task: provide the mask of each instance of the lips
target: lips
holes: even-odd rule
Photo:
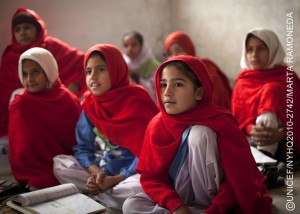
[[[30,83],[32,84],[27,84],[27,88],[32,88],[38,85],[35,83]]]
[[[252,60],[251,63],[253,65],[257,65],[261,64],[260,60]]]
[[[93,87],[99,86],[101,84],[97,83],[91,83],[90,85]]]
[[[24,37],[23,38],[22,37],[20,41],[22,42],[26,42],[30,41],[30,38]]]
[[[95,90],[99,88],[99,87],[102,85],[98,83],[94,83],[94,82],[90,84],[90,88],[91,90]]]
[[[164,106],[167,106],[165,107],[170,106],[176,104],[176,102],[174,101],[165,101],[163,102]]]
[[[91,83],[90,86],[93,87],[98,87],[102,85],[98,83],[97,83]]]

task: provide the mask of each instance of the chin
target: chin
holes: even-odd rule
[[[178,114],[178,113],[171,110],[165,110],[166,112],[167,113],[171,115],[175,115]]]

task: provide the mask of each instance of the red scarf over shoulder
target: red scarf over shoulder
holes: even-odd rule
[[[149,95],[141,86],[129,84],[128,69],[120,51],[115,46],[109,45],[97,45],[92,47],[87,51],[84,62],[85,67],[91,52],[98,51],[104,55],[111,81],[112,89],[99,96],[96,96],[91,93],[87,93],[82,104],[84,110],[94,126],[113,144],[121,146],[130,150],[135,156],[139,157],[145,131],[149,122],[158,111],[156,106]]]
[[[255,123],[256,118],[261,114],[267,112],[272,112],[278,116],[284,128],[287,128],[287,117],[291,117],[293,114],[293,137],[296,155],[300,153],[300,132],[295,131],[300,129],[300,116],[299,112],[300,106],[300,81],[295,72],[293,76],[287,76],[287,67],[281,67],[265,70],[243,70],[239,75],[235,83],[232,100],[232,111],[239,123],[240,128],[249,136],[252,127]],[[281,147],[285,152],[286,145],[282,143]],[[293,101],[287,95],[293,95]],[[289,107],[293,106],[293,108]]]
[[[85,90],[85,81],[83,66],[82,66],[84,55],[85,54],[57,39],[47,35],[46,26],[44,22],[34,11],[20,7],[16,12],[13,17],[22,12],[27,12],[31,14],[41,26],[41,31],[36,41],[29,45],[17,45],[14,35],[14,29],[11,29],[11,43],[5,50],[2,57],[0,68],[0,137],[7,135],[8,123],[8,106],[10,97],[13,91],[19,88],[23,88],[18,75],[18,61],[21,54],[25,51],[33,47],[41,47],[50,51],[56,59],[59,69],[59,76],[63,84],[67,85],[71,82],[76,82]],[[80,91],[78,95],[79,97],[84,91]]]
[[[212,94],[212,82],[208,75],[205,65],[198,58],[190,56],[178,56],[170,59],[162,64],[157,70],[156,77],[157,96],[160,97],[160,81],[161,73],[165,65],[172,61],[183,61],[194,71],[204,88],[204,97],[196,107],[185,113],[178,115],[170,115],[166,113],[160,101],[159,104],[160,113],[151,121],[147,129],[144,141],[144,146],[140,158],[137,170],[141,175],[141,183],[144,190],[155,202],[173,212],[175,210],[183,204],[176,191],[170,184],[168,180],[168,176],[169,168],[177,151],[184,130],[190,125],[202,125],[207,126],[216,132],[221,165],[226,177],[221,183],[221,189],[217,196],[212,201],[207,213],[215,213],[215,208],[218,207],[218,212],[225,211],[233,207],[239,207],[244,214],[263,213],[271,213],[271,199],[265,192],[265,187],[263,183],[265,177],[260,173],[252,156],[248,142],[244,135],[240,130],[233,116],[225,109],[211,104]]]
[[[9,128],[10,161],[12,172],[16,180],[23,185],[29,185],[38,188],[45,188],[59,184],[53,174],[53,157],[60,154],[72,154],[72,147],[76,144],[75,135],[75,127],[81,111],[80,101],[67,89],[58,80],[49,91],[45,91],[35,94],[31,94],[25,91],[21,95],[17,95],[15,99],[10,106],[10,112],[9,117],[10,121]]]

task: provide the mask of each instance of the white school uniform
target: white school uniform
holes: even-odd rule
[[[198,214],[205,211],[208,207],[211,201],[219,191],[220,187],[220,182],[223,176],[223,173],[220,166],[219,155],[216,137],[216,133],[206,126],[194,125],[191,129],[186,143],[188,143],[188,154],[175,180],[175,188],[181,199],[189,208],[192,213],[196,213]],[[128,198],[124,203],[123,208],[123,214],[130,214],[135,213],[144,214],[148,214],[152,213],[159,214],[166,214],[171,212],[158,205],[145,193],[142,191],[137,194]]]

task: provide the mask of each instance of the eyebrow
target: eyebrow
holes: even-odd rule
[[[105,64],[99,64],[101,65],[96,65],[94,68],[107,67]],[[87,66],[86,68],[92,68],[91,66]]]
[[[185,79],[181,78],[172,78],[171,80],[172,82],[177,81],[182,81],[187,82]],[[166,82],[168,80],[164,79],[159,80],[162,81]]]
[[[263,47],[267,48],[268,47],[264,44],[252,45],[247,44],[246,47]]]
[[[22,68],[22,72],[33,72],[37,70],[39,71],[43,71],[43,69],[41,67],[37,66],[33,67],[29,69],[26,69],[26,70]]]

